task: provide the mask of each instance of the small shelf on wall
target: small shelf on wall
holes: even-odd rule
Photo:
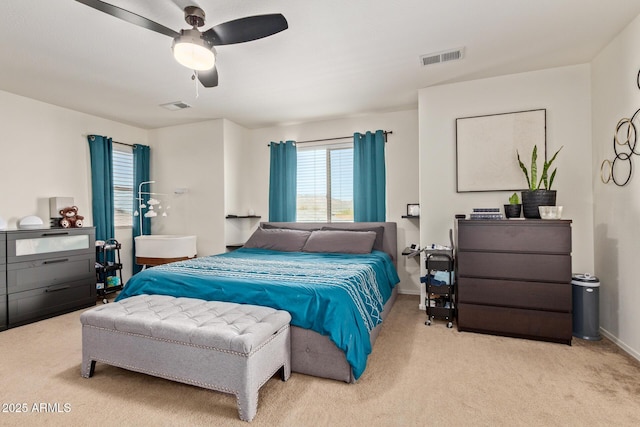
[[[228,215],[224,218],[229,219],[234,219],[251,218],[261,218],[261,216],[257,215],[234,215],[230,214],[232,215]]]
[[[413,249],[409,247],[407,247],[402,251],[401,255],[411,258],[418,256],[419,256],[422,251],[419,249]]]
[[[244,246],[244,244],[242,243],[239,243],[235,244],[227,244],[225,248],[231,251],[238,249]]]

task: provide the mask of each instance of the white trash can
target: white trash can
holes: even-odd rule
[[[600,283],[597,277],[586,273],[584,274],[575,274],[572,278],[573,329],[573,336],[579,338],[587,340],[600,340],[601,338],[599,331],[599,293]]]

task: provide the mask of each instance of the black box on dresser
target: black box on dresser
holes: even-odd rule
[[[469,331],[571,344],[572,333],[571,242],[571,220],[522,220],[459,220],[457,236],[458,315],[457,322],[459,331]]]

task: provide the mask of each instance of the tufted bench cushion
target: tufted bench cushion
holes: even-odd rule
[[[267,307],[157,295],[139,295],[88,310],[81,315],[83,342],[82,376],[89,378],[93,375],[96,361],[128,369],[236,395],[241,419],[249,421],[257,414],[258,389],[281,368],[283,381],[290,376],[290,347],[289,324],[291,318],[288,312]]]

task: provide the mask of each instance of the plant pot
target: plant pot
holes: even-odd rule
[[[521,214],[521,210],[522,206],[521,204],[505,204],[504,207],[505,217],[508,218],[519,218]]]
[[[540,219],[539,206],[556,206],[556,190],[548,190],[541,189],[533,191],[521,191],[524,218],[536,219]]]

